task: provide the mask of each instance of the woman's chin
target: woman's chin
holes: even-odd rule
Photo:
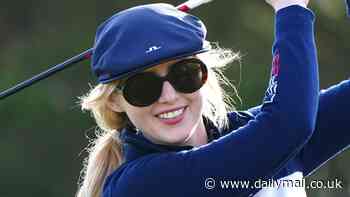
[[[177,128],[172,128],[161,130],[160,129],[161,134],[162,135],[158,137],[164,142],[164,144],[172,145],[183,146],[187,143],[189,139],[191,134],[191,130],[190,128],[180,127],[175,127]]]

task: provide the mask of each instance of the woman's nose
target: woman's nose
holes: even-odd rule
[[[177,92],[173,87],[168,81],[164,81],[162,88],[162,90],[160,98],[159,98],[158,102],[163,103],[172,102],[176,100],[178,96],[178,94]]]

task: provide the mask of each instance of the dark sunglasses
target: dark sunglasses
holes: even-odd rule
[[[122,92],[124,97],[128,103],[135,106],[142,107],[148,106],[152,104],[158,100],[161,95],[163,84],[164,81],[168,81],[177,92],[184,93],[192,93],[200,89],[207,80],[207,73],[208,73],[206,65],[198,59],[192,58],[182,60],[171,65],[166,76],[162,77],[152,72],[144,72],[136,74],[128,78],[124,81],[119,84],[116,88],[117,90]]]

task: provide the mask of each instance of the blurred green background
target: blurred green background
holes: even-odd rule
[[[89,68],[90,62],[86,61],[53,76],[0,102],[1,137],[0,142],[0,197],[39,196],[74,196],[83,160],[86,155],[85,148],[90,138],[94,137],[95,124],[88,113],[82,113],[78,104],[78,97],[84,94],[90,89],[89,85],[95,85],[95,79]],[[107,0],[76,1],[31,0],[23,1],[3,1],[0,10],[0,90],[7,88],[75,55],[92,46],[96,27],[109,16],[118,11],[136,5],[162,1],[131,0],[127,1]],[[260,104],[269,78],[271,55],[271,47],[273,40],[273,10],[263,1],[245,1],[217,0],[212,3],[196,9],[192,13],[200,17],[206,24],[209,31],[207,40],[219,42],[222,47],[231,48],[243,55],[241,66],[234,62],[225,72],[236,86],[243,101],[237,109],[244,109]],[[317,16],[316,27],[316,36],[318,47],[321,87],[324,88],[350,77],[350,19],[346,19],[343,0],[311,0],[311,6]],[[329,189],[307,190],[309,196],[328,197],[341,197],[350,196],[350,152],[346,151],[335,159],[330,161],[310,177],[308,181],[316,179],[340,179],[343,183],[344,189]],[[183,2],[164,0],[164,2],[177,5]]]

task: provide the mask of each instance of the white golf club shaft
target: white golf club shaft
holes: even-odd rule
[[[208,3],[214,0],[190,0],[186,2],[181,4],[178,6],[176,7],[180,10],[185,12],[189,12],[188,11],[193,9],[203,4]]]

